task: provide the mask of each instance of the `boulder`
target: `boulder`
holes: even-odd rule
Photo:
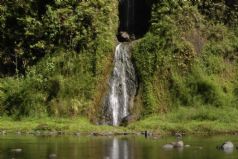
[[[184,147],[184,142],[182,141],[177,141],[179,142],[175,142],[174,147],[175,148],[179,148]]]
[[[233,143],[231,141],[227,141],[222,144],[223,145],[217,146],[217,149],[224,150],[233,149],[234,147]]]
[[[130,122],[134,121],[135,117],[132,115],[127,115],[126,117],[122,118],[120,126],[127,126]]]
[[[162,147],[165,149],[173,149],[174,147],[175,146],[171,143],[167,144],[166,144]]]
[[[179,148],[183,148],[184,146],[184,142],[182,141],[176,141],[178,142],[174,142],[167,144],[164,145],[163,148],[168,149]]]
[[[223,152],[230,154],[228,153],[232,153],[234,149],[234,144],[230,141],[226,141],[228,142],[224,142],[222,145],[218,146],[217,147],[218,151],[219,150],[225,151]]]
[[[122,32],[119,32],[118,36],[117,34],[118,41],[123,42],[130,42],[132,40],[130,35],[128,35],[130,34],[125,31],[120,31]]]

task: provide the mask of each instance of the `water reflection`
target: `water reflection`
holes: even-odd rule
[[[233,147],[232,149],[224,149],[224,152],[227,154],[232,154],[234,150],[233,151]]]
[[[0,159],[9,159],[13,158],[20,159],[46,159],[52,156],[56,156],[57,159],[159,159],[208,159],[238,159],[238,150],[224,152],[216,149],[216,146],[228,139],[238,144],[238,138],[234,136],[214,137],[193,137],[184,139],[185,144],[191,145],[191,147],[182,149],[171,149],[169,150],[163,149],[163,145],[172,141],[173,141],[173,138],[166,138],[154,140],[155,139],[146,139],[142,137],[137,137],[133,136],[129,137],[63,137],[48,137],[22,136],[0,136]],[[23,152],[17,153],[13,152],[12,149],[17,149],[21,148]]]
[[[120,140],[120,142],[118,138],[113,138],[111,141],[111,145],[108,150],[109,150],[109,156],[104,157],[107,159],[129,159],[129,155],[128,142],[127,140]]]
[[[171,147],[169,148],[164,148],[163,147],[164,151],[174,151],[183,152],[184,148],[184,147],[173,148]]]

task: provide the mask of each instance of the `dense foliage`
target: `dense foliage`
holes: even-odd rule
[[[65,116],[83,114],[87,114],[103,87],[98,85],[105,77],[108,73],[111,62],[111,56],[115,46],[115,36],[117,29],[117,0],[111,0],[90,1],[84,0],[80,1],[76,0],[62,0],[34,1],[21,0],[15,1],[0,1],[1,20],[0,25],[0,76],[5,77],[0,79],[0,114],[12,115],[17,117],[24,116],[37,116],[48,115]]]
[[[172,110],[179,106],[202,107],[200,106],[217,108],[232,107],[236,107],[237,103],[237,94],[235,93],[237,88],[237,73],[238,45],[237,28],[238,24],[237,22],[238,18],[237,5],[229,5],[224,1],[193,1],[193,3],[186,1],[171,1],[157,1],[154,5],[152,13],[151,27],[147,35],[136,44],[133,54],[134,59],[141,82],[141,94],[144,108],[142,111],[145,115]]]
[[[118,19],[111,13],[115,12],[116,3],[114,1],[104,0],[87,2],[89,1],[68,0],[64,1],[58,0],[50,0],[42,1],[38,0],[34,1],[20,0],[16,1],[14,0],[0,1],[0,15],[1,13],[0,26],[0,75],[20,73],[25,73],[26,69],[36,63],[36,62],[47,54],[54,52],[57,48],[61,47],[79,52],[85,50],[97,47],[96,42],[101,34],[105,34],[105,37],[109,37],[113,32],[110,28],[115,22],[111,19]]]
[[[49,0],[43,1],[37,0],[33,1],[21,0],[1,0],[0,6],[0,115],[10,115],[18,118],[24,116],[63,116],[88,115],[96,118],[97,109],[106,90],[106,82],[111,71],[112,61],[112,55],[116,42],[115,37],[118,25],[117,0]],[[211,113],[212,108],[225,109],[223,115],[233,109],[237,109],[238,93],[237,68],[238,52],[238,3],[233,0],[192,0],[188,1],[180,0],[150,0],[146,1],[153,4],[151,26],[145,37],[135,42],[132,55],[139,79],[140,85],[135,102],[136,109],[140,106],[139,115],[148,115],[171,111],[177,108],[187,108],[174,115],[193,120],[199,120],[222,119],[215,115],[222,111],[218,110]],[[191,110],[201,110],[186,116]],[[171,116],[172,121],[176,120]]]

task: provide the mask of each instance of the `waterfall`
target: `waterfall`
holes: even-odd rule
[[[127,117],[129,114],[129,110],[133,103],[133,99],[135,95],[136,91],[137,83],[135,72],[131,59],[129,52],[129,44],[127,43],[120,43],[116,48],[115,52],[114,63],[114,67],[109,84],[110,89],[105,101],[104,108],[104,117],[105,115],[104,123],[112,125],[117,126],[119,125],[123,118]]]
[[[135,96],[137,88],[137,81],[133,65],[131,61],[130,52],[130,43],[120,43],[116,48],[115,52],[114,63],[114,67],[109,83],[109,91],[104,101],[103,114],[102,120],[103,124],[113,125],[116,126],[120,125],[122,121],[128,121],[130,115],[130,111],[133,105],[134,96]],[[123,32],[124,36],[120,33],[118,37],[118,41],[131,41],[130,35],[134,35],[135,13],[135,0],[120,0],[119,3],[120,22],[119,31]]]

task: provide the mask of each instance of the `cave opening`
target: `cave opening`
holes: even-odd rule
[[[119,24],[117,37],[120,42],[137,39],[143,36],[148,30],[150,26],[151,13],[152,7],[152,0],[119,0],[119,19],[120,23]]]

